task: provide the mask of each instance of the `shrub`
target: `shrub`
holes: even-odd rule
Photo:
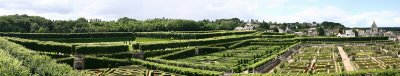
[[[212,71],[208,70],[204,70],[189,68],[180,67],[168,65],[155,63],[153,62],[146,61],[138,59],[131,59],[131,60],[134,64],[141,65],[142,65],[148,68],[152,69],[156,69],[163,70],[163,71],[176,73],[190,76],[219,76],[223,74],[222,72]]]
[[[0,49],[3,49],[3,51],[7,52],[16,59],[22,62],[22,65],[30,69],[30,73],[33,75],[50,76],[60,76],[71,75],[82,76],[81,73],[78,72],[73,70],[72,67],[69,66],[64,64],[57,64],[55,60],[51,60],[51,58],[47,56],[43,55],[39,55],[39,54],[31,50],[27,49],[20,45],[10,42],[3,38],[0,38]]]
[[[113,38],[118,37],[134,37],[134,33],[130,32],[97,32],[93,33],[0,33],[0,36],[16,37],[23,38],[105,38],[109,37]]]
[[[80,46],[76,46],[75,49],[76,52],[82,54],[104,54],[113,53],[124,52],[129,51],[129,46],[127,45],[78,45]]]

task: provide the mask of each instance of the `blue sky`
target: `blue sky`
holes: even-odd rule
[[[371,27],[372,21],[376,21],[378,27],[400,27],[400,5],[396,5],[400,2],[400,0],[0,0],[0,15],[23,14],[42,16],[50,19],[63,20],[76,19],[80,17],[91,18],[98,18],[104,20],[115,20],[121,17],[128,17],[142,20],[152,18],[159,18],[163,17],[170,18],[189,19],[194,20],[228,18],[236,17],[244,20],[255,19],[282,23],[285,22],[308,22],[317,21],[315,22],[329,21],[338,22],[343,24],[348,27]]]

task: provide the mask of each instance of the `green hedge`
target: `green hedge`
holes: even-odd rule
[[[235,41],[247,39],[251,39],[256,37],[258,36],[250,35],[236,35],[232,36],[228,36],[216,38],[198,39],[188,40],[184,40],[172,41],[168,42],[154,43],[140,44],[139,47],[140,50],[153,50],[169,48],[185,47],[190,46],[195,46],[206,45],[219,43],[223,43]]]
[[[283,33],[271,32],[262,32],[263,35],[287,35],[287,33]]]
[[[262,35],[261,38],[293,38],[297,36],[293,34],[288,34],[286,35]]]
[[[232,71],[232,67],[217,66],[211,65],[198,64],[186,62],[177,61],[173,60],[169,60],[156,58],[147,58],[146,60],[162,64],[174,66],[183,67],[198,69],[208,70],[217,71],[221,71],[228,72]]]
[[[31,75],[50,76],[63,76],[67,75],[82,76],[80,72],[74,71],[73,68],[67,65],[63,64],[57,64],[55,60],[53,60],[49,57],[44,55],[41,55],[31,50],[27,49],[22,46],[15,43],[9,41],[3,38],[0,38],[0,49],[2,49],[10,55],[16,59],[22,62],[22,65],[28,68]]]
[[[22,61],[19,60],[13,57],[1,49],[0,50],[0,64],[1,62],[0,71],[0,76],[29,76],[30,71],[27,67],[23,66]]]
[[[228,47],[230,49],[239,47],[246,46],[250,45],[250,41],[252,40],[244,40],[242,41],[241,41],[237,43],[233,44]]]
[[[0,33],[0,36],[16,37],[23,38],[107,38],[112,37],[110,38],[121,37],[134,37],[134,33],[130,32],[96,32],[92,33]]]
[[[84,68],[87,69],[91,69],[106,68],[112,68],[120,66],[131,65],[132,65],[132,64],[129,59],[116,59],[104,57],[85,57],[84,60],[85,60],[84,65],[85,63]]]
[[[133,53],[129,51],[125,52],[114,53],[106,54],[97,54],[94,56],[99,57],[105,57],[109,58],[122,59],[132,58],[133,56],[132,55]]]
[[[75,47],[75,51],[78,53],[83,54],[104,54],[113,53],[124,52],[129,51],[129,46],[127,45],[120,45],[114,44],[116,45],[80,45]]]
[[[303,37],[299,38],[295,38],[298,40],[303,42],[310,41],[338,41],[336,42],[345,41],[367,41],[382,40],[388,40],[389,37]]]
[[[135,32],[136,36],[140,37],[144,37],[161,38],[166,38],[183,39],[198,39],[214,37],[219,36],[237,35],[248,34],[254,33],[257,31],[224,31],[220,32],[206,32],[208,33],[202,32]]]
[[[46,52],[57,52],[69,54],[72,52],[72,45],[68,44],[55,42],[47,41],[30,40],[28,39],[12,38],[7,38],[8,40],[24,46],[24,47],[28,48],[32,50]]]
[[[315,73],[317,74],[309,73],[297,73],[299,74],[293,73],[285,74],[277,73],[273,73],[257,74],[244,74],[240,73],[231,75],[234,76],[400,76],[400,70],[398,69],[373,69],[371,70],[360,70],[348,72],[332,73]]]
[[[264,45],[268,46],[279,45],[291,45],[296,43],[298,42],[250,42],[250,45]]]
[[[261,60],[255,63],[248,66],[247,65],[247,69],[253,69],[258,67],[264,64],[273,59],[274,59],[280,55],[284,53],[292,47],[296,46],[297,45],[301,43],[297,43],[295,44],[294,44],[285,49],[281,50],[279,50],[279,52],[275,54],[270,56],[267,58]]]
[[[149,51],[145,51],[144,54],[144,58],[158,56],[167,54],[182,50],[184,49],[173,49],[171,50],[161,50]]]
[[[198,54],[201,55],[212,53],[222,51],[226,49],[223,47],[198,47],[196,48],[192,47],[190,48],[176,52],[171,53],[155,57],[157,58],[171,60],[175,59],[179,59],[195,56],[196,54],[196,49],[198,50]]]
[[[185,75],[190,76],[219,76],[223,75],[223,72],[212,71],[208,70],[203,70],[190,68],[180,67],[168,65],[156,63],[142,60],[138,59],[131,59],[131,61],[135,64],[139,65],[143,65],[145,67],[152,69],[156,69],[168,72],[171,72]]]

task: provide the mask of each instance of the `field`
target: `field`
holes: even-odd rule
[[[279,33],[273,33],[257,31],[177,31],[173,32],[143,32],[133,33],[129,32],[123,33],[88,33],[70,34],[44,33],[36,34],[32,33],[24,34],[2,33],[7,36],[1,37],[0,50],[1,55],[10,56],[5,58],[13,60],[17,63],[24,62],[31,62],[35,64],[40,64],[40,60],[31,61],[17,58],[34,57],[51,62],[50,64],[42,64],[43,68],[67,68],[62,70],[54,70],[34,73],[41,75],[61,75],[65,74],[74,75],[81,75],[85,74],[94,75],[118,76],[123,75],[133,75],[138,76],[149,75],[153,76],[174,75],[201,76],[242,75],[301,75],[305,74],[316,75],[365,75],[371,73],[375,75],[388,74],[397,74],[396,69],[400,68],[400,60],[398,55],[400,45],[387,40],[387,37],[365,37],[347,38],[325,37],[317,38],[297,37],[293,34]],[[27,63],[14,65],[23,65],[22,70],[28,71],[40,69],[30,65],[26,67]],[[17,50],[17,52],[9,52],[12,50]]]

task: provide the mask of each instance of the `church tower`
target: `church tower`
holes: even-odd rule
[[[375,33],[379,32],[378,29],[378,28],[374,20],[370,30],[372,31],[370,32],[377,32]]]
[[[374,20],[373,23],[370,29],[371,31],[370,32],[371,36],[378,36],[379,32],[378,28]]]

